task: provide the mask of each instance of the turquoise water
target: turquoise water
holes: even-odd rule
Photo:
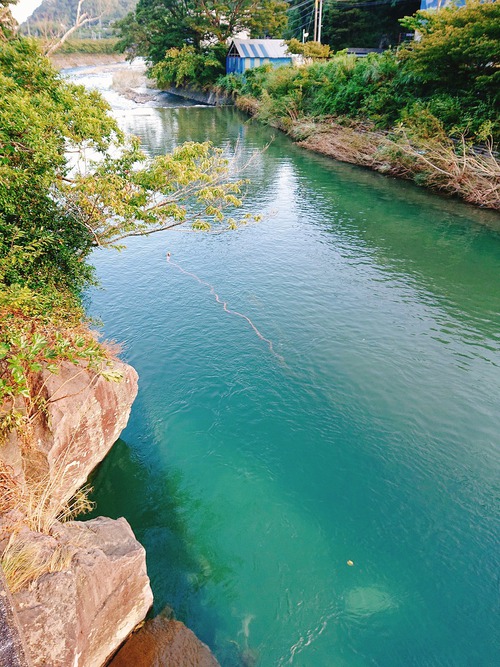
[[[127,517],[146,550],[157,612],[167,604],[211,647],[224,667],[240,665],[320,667],[485,666],[500,664],[498,625],[498,562],[500,390],[500,241],[498,217],[421,191],[416,187],[310,154],[278,135],[253,164],[246,209],[265,213],[262,223],[223,236],[176,232],[130,242],[123,253],[97,252],[93,258],[104,290],[91,293],[89,311],[102,319],[105,336],[123,342],[123,357],[140,372],[140,391],[127,428],[93,479],[98,514]],[[162,109],[142,108],[115,111],[122,125],[140,136],[151,153],[163,152],[183,140],[211,140],[224,147],[239,141],[244,153],[265,146],[274,134],[231,110],[192,107]],[[274,356],[245,320],[225,312],[206,287],[165,262],[167,249],[177,263],[214,286],[229,307],[250,317],[284,361]]]

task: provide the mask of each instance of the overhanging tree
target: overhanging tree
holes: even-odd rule
[[[237,224],[227,213],[240,204],[241,181],[231,177],[225,156],[209,144],[187,144],[176,149],[172,154],[151,159],[141,152],[136,141],[127,141],[108,114],[108,106],[98,94],[63,81],[31,40],[15,38],[0,44],[0,115],[2,122],[0,129],[0,279],[5,284],[17,283],[37,287],[50,284],[69,288],[77,292],[91,280],[91,270],[85,260],[95,246],[113,246],[128,236],[150,233],[189,223],[196,229],[208,229],[214,225],[226,230]],[[94,162],[85,161],[84,168],[70,167],[67,162],[68,151],[76,162],[89,150],[95,158]]]

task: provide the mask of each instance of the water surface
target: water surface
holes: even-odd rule
[[[500,240],[497,216],[425,192],[407,184],[308,153],[277,134],[267,149],[254,161],[245,209],[265,213],[262,223],[222,236],[176,232],[130,241],[124,253],[97,252],[93,258],[104,290],[91,292],[90,313],[103,319],[105,336],[123,342],[123,357],[138,369],[141,388],[128,426],[94,478],[98,515],[125,516],[146,548],[157,612],[167,604],[210,646],[224,667],[242,665],[316,667],[486,666],[499,664],[498,625],[498,562],[500,390]],[[223,147],[239,142],[244,153],[267,146],[274,133],[229,109],[124,107],[115,111],[122,126],[140,136],[146,150],[157,155],[186,140],[210,140]],[[284,359],[280,361],[244,320],[224,312],[206,287],[165,262],[167,249],[175,261],[212,285],[231,308],[248,316]]]

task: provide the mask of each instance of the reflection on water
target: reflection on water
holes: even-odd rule
[[[497,623],[499,416],[500,241],[497,216],[426,193],[413,186],[311,155],[278,135],[253,163],[245,210],[265,212],[262,224],[219,237],[177,233],[131,241],[123,254],[95,252],[95,264],[105,290],[92,292],[91,313],[102,318],[106,335],[124,342],[125,356],[140,372],[140,391],[126,432],[93,479],[99,513],[127,517],[146,548],[157,610],[168,604],[213,648],[222,665],[331,667],[452,665],[461,666],[498,664]],[[150,153],[159,153],[184,140],[209,140],[224,147],[242,146],[243,154],[266,147],[274,133],[225,108],[139,108],[115,111],[122,125],[140,136]],[[225,314],[205,286],[166,266],[166,249],[176,261],[214,287],[231,308],[247,314],[287,361],[280,365],[243,320]]]

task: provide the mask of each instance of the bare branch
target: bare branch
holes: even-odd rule
[[[70,28],[45,50],[45,55],[49,56],[62,46],[67,39],[76,31],[83,26],[89,23],[97,21],[101,18],[103,14],[96,16],[92,16],[86,13],[82,13],[82,5],[87,0],[79,0],[77,10],[77,16],[74,25]]]

